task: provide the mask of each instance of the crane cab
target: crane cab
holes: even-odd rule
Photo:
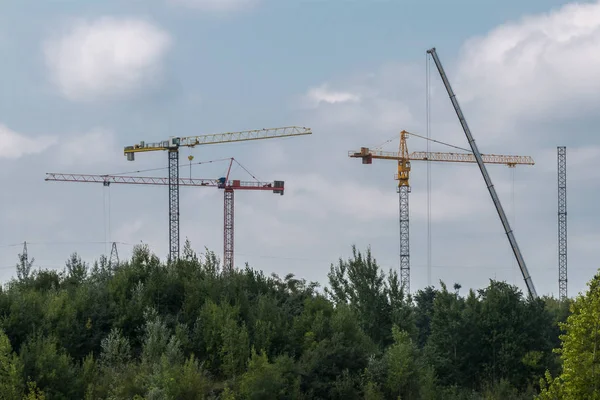
[[[274,185],[273,183],[274,188],[273,193],[283,195],[284,193],[284,181],[274,181]]]

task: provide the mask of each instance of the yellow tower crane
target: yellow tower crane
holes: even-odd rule
[[[125,146],[124,151],[128,161],[135,161],[135,153],[158,151],[168,151],[169,207],[169,258],[172,262],[178,259],[180,243],[179,238],[179,147],[188,147],[192,148],[198,145],[203,145],[245,141],[298,136],[312,134],[311,128],[292,126],[276,128],[268,128],[262,129],[184,137],[172,137],[164,141],[152,143],[141,142],[132,146]]]
[[[372,164],[373,159],[395,160],[398,164],[395,179],[398,180],[398,188],[400,207],[400,271],[401,283],[406,293],[410,293],[410,266],[409,231],[409,204],[408,193],[410,193],[409,176],[412,161],[458,162],[465,163],[478,163],[473,153],[431,152],[420,151],[409,153],[406,141],[409,135],[431,140],[419,135],[402,130],[400,134],[399,152],[372,150],[366,147],[361,147],[360,151],[351,151],[347,154],[352,158],[361,158],[363,164]],[[482,154],[483,163],[502,164],[512,167],[519,165],[534,165],[534,160],[529,156]],[[467,150],[456,147],[462,150]]]

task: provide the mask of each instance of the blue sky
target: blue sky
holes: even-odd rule
[[[325,284],[330,263],[349,255],[353,242],[362,250],[369,246],[385,269],[398,267],[398,222],[393,163],[377,162],[367,167],[347,157],[347,150],[380,144],[404,129],[425,133],[425,51],[435,45],[482,152],[532,155],[537,165],[511,171],[498,165],[489,167],[539,293],[556,294],[556,145],[568,145],[569,175],[569,294],[577,294],[595,272],[600,251],[595,197],[600,196],[597,165],[600,148],[596,133],[600,80],[596,76],[600,38],[600,6],[597,2],[531,1],[406,1],[132,0],[128,1],[9,1],[0,6],[0,146],[0,179],[3,186],[0,243],[0,280],[12,276],[20,243],[26,240],[38,266],[60,268],[73,250],[91,261],[107,250],[105,245],[90,242],[121,241],[121,256],[127,256],[133,243],[144,241],[163,259],[167,251],[167,194],[165,188],[73,184],[42,181],[46,172],[113,173],[166,166],[166,154],[144,154],[128,164],[121,148],[142,140],[161,140],[173,135],[189,135],[291,125],[311,126],[313,136],[181,150],[182,159],[193,153],[197,162],[233,156],[262,180],[285,179],[288,190],[285,196],[239,193],[236,198],[236,262],[283,275],[289,272]],[[477,289],[495,277],[525,287],[480,174],[474,165],[432,165],[432,285],[441,280]],[[200,253],[205,247],[222,253],[222,192],[182,189],[181,232]],[[412,290],[426,286],[426,165],[413,164],[411,203]],[[432,75],[432,137],[464,147],[467,143],[435,70]],[[222,175],[225,164],[193,166],[193,176],[211,178]],[[425,143],[411,138],[410,150],[425,150]],[[435,145],[435,151],[451,151]]]

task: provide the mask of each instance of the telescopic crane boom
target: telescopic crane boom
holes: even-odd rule
[[[528,289],[529,293],[533,298],[537,298],[537,294],[531,277],[526,266],[525,262],[498,196],[486,168],[481,154],[472,135],[452,88],[434,47],[426,51],[433,59],[440,75],[468,141],[495,206],[516,259],[519,266]]]
[[[311,129],[304,127],[289,126],[277,128],[267,128],[263,129],[183,137],[172,137],[164,141],[152,143],[141,142],[132,146],[125,146],[124,151],[128,161],[135,161],[135,153],[158,151],[168,151],[169,220],[169,260],[176,261],[179,257],[179,147],[188,147],[192,148],[198,145],[203,145],[244,141],[289,137],[312,134]]]

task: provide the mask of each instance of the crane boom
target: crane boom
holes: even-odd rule
[[[467,138],[472,151],[483,177],[504,228],[528,289],[529,293],[533,298],[537,298],[536,290],[514,235],[493,184],[485,166],[483,158],[476,144],[454,93],[441,63],[437,55],[435,47],[426,51],[432,56],[450,99]]]
[[[133,154],[138,152],[161,151],[183,147],[194,147],[197,145],[202,145],[244,141],[297,136],[312,134],[311,128],[292,126],[271,128],[233,132],[183,137],[172,137],[164,141],[151,143],[141,142],[132,146],[125,146],[124,153],[130,161],[134,161]]]
[[[472,153],[431,152],[416,151],[408,154],[408,160],[415,161],[455,162],[474,163],[478,162]],[[506,155],[486,154],[481,155],[483,162],[490,164],[520,165],[535,165],[533,158],[529,156]],[[355,158],[370,157],[375,159],[402,160],[403,158],[398,152],[384,151],[376,151],[361,147],[361,151],[348,151],[349,157]]]
[[[81,174],[51,173],[47,173],[45,180],[50,181],[82,182],[97,183],[102,183],[107,186],[112,183],[121,184],[134,184],[157,185],[164,186],[169,185],[169,177],[163,177],[126,176],[118,175],[103,175]],[[245,190],[273,190],[274,193],[279,193],[283,194],[284,188],[284,181],[266,182],[248,181],[217,179],[183,178],[179,178],[179,186],[193,186],[216,187],[224,189]]]

